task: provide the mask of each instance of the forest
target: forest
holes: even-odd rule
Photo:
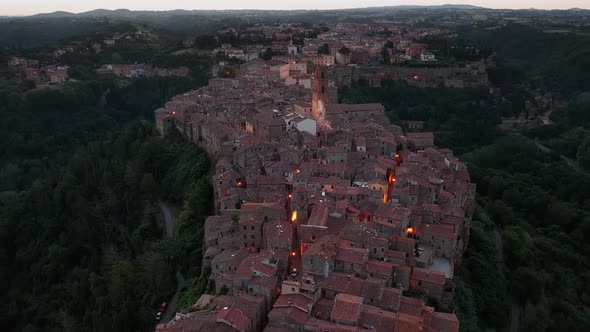
[[[182,139],[164,140],[158,136],[152,124],[145,122],[136,122],[121,132],[112,134],[77,150],[64,167],[48,170],[31,185],[30,189],[13,194],[4,192],[1,199],[2,209],[0,236],[2,243],[3,277],[2,322],[14,330],[35,331],[102,331],[106,330],[119,331],[146,330],[150,328],[155,307],[174,293],[176,268],[186,268],[191,261],[191,269],[197,269],[200,261],[200,237],[187,239],[179,232],[170,240],[162,238],[163,228],[159,210],[156,204],[157,200],[186,201],[186,211],[190,216],[180,222],[180,228],[199,227],[209,211],[207,176],[210,162],[206,153]]]
[[[17,80],[6,71],[0,81],[0,167],[0,322],[10,331],[117,331],[148,330],[153,328],[153,316],[159,304],[168,299],[176,289],[175,274],[177,270],[200,275],[201,230],[210,208],[208,175],[211,163],[206,153],[177,135],[164,140],[158,136],[152,124],[141,119],[153,119],[153,111],[175,95],[195,88],[206,82],[196,76],[185,78],[144,78],[121,86],[114,78],[93,76],[86,80],[71,81],[60,87],[37,88],[30,82]],[[160,211],[157,204],[160,199],[183,207],[176,234],[170,239],[166,238]]]
[[[523,309],[520,322],[522,331],[586,331],[590,326],[588,274],[587,267],[590,263],[590,251],[585,240],[590,234],[590,177],[573,170],[556,156],[540,151],[533,140],[520,136],[509,136],[462,156],[468,164],[472,180],[478,184],[479,203],[502,233],[504,270],[511,294]],[[472,273],[485,266],[465,266]],[[471,257],[471,252],[478,249],[477,245],[468,249],[467,260]],[[486,293],[495,289],[475,287],[479,291]]]

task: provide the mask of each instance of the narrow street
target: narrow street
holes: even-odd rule
[[[293,214],[291,203],[292,193],[289,193],[287,197],[285,205],[286,215],[290,216],[292,231],[292,243],[290,256],[289,263],[289,276],[294,270],[297,274],[297,279],[300,280],[302,269],[301,253],[297,231],[298,227],[297,226],[299,221],[297,218],[297,214]]]
[[[180,271],[176,271],[177,288],[174,296],[170,299],[168,303],[168,307],[164,313],[162,317],[161,324],[169,321],[175,316],[180,290],[184,287],[186,282]],[[167,237],[172,237],[175,228],[176,220],[170,208],[164,202],[160,201],[158,204],[161,210],[164,217],[166,229]]]

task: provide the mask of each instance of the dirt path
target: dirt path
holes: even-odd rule
[[[514,297],[512,297],[511,302],[511,315],[510,328],[510,332],[518,332],[520,323],[521,308],[520,306]],[[501,233],[499,227],[494,230],[495,236],[495,241],[497,254],[501,262],[503,262],[503,241]]]
[[[173,297],[168,303],[168,308],[164,313],[162,318],[161,323],[169,322],[175,316],[180,290],[184,287],[186,282],[180,271],[176,272],[177,287],[176,291]],[[165,222],[166,228],[167,237],[173,237],[174,229],[176,224],[176,220],[170,208],[165,203],[160,201],[158,204],[163,214]]]

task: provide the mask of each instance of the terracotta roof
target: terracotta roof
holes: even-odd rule
[[[445,284],[445,276],[444,272],[414,267],[412,273],[412,279],[433,284],[444,286]]]
[[[248,285],[258,285],[264,288],[269,290],[273,290],[277,287],[278,283],[278,280],[272,277],[260,276],[253,276],[248,283]]]
[[[321,284],[322,288],[325,289],[332,290],[338,293],[346,293],[356,295],[361,295],[362,284],[363,280],[357,277],[353,276],[349,276],[348,274],[336,272],[331,272],[328,276]]]
[[[313,311],[313,315],[322,319],[329,319],[329,317],[332,311],[333,305],[334,307],[334,299],[320,298],[315,305]]]
[[[269,265],[261,262],[255,262],[252,267],[252,271],[256,272],[269,277],[273,276],[277,272],[277,268],[274,266]]]
[[[368,249],[359,248],[353,247],[342,247],[342,246],[337,249],[336,259],[340,261],[353,263],[354,264],[362,264],[366,263],[368,256]]]
[[[383,293],[380,300],[378,305],[381,307],[395,310],[399,310],[401,304],[402,292],[400,289],[387,287],[383,289]]]
[[[433,312],[431,320],[431,327],[433,331],[448,332],[459,332],[459,322],[456,315],[451,313]]]
[[[359,322],[359,326],[370,331],[393,331],[397,318],[397,314],[393,312],[383,310],[377,307],[370,305],[363,305],[361,316]]]
[[[405,296],[401,297],[400,313],[404,313],[415,316],[419,316],[422,308],[425,306],[424,301],[417,299]]]
[[[379,279],[368,277],[370,278],[365,279],[361,291],[361,296],[365,299],[370,299],[374,300],[379,301],[383,293],[384,285],[385,281],[383,279]]]
[[[444,224],[423,224],[420,230],[423,236],[430,236],[443,238],[451,240],[456,240],[457,236],[455,229],[452,225]]]
[[[333,308],[331,314],[331,318],[334,320],[338,320],[357,322],[359,318],[362,306],[363,299],[360,297],[348,294],[341,293],[336,296]]]
[[[380,203],[373,215],[381,217],[395,220],[400,221],[408,214],[409,210],[400,206],[396,204]]]
[[[250,330],[251,320],[244,314],[240,310],[232,308],[224,308],[217,313],[217,322],[222,322],[226,324],[230,323],[230,326],[235,326],[242,330],[246,331]]]
[[[419,317],[405,314],[403,313],[398,313],[398,316],[396,322],[394,331],[407,332],[421,332],[422,330],[421,322]]]
[[[274,308],[287,307],[295,307],[307,313],[310,312],[313,305],[313,300],[303,295],[299,294],[290,294],[288,295],[283,295],[279,296],[273,306]]]
[[[380,276],[391,277],[393,273],[393,268],[394,264],[390,262],[385,262],[377,260],[371,259],[369,259],[367,263],[367,271],[375,276],[376,275]]]

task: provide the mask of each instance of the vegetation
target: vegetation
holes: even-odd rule
[[[153,127],[145,122],[135,124],[124,132],[93,143],[77,151],[63,168],[52,168],[34,182],[30,189],[2,195],[1,235],[3,267],[7,273],[2,273],[2,322],[15,330],[113,330],[117,331],[144,330],[150,327],[154,308],[173,293],[175,265],[183,266],[180,257],[193,257],[201,238],[188,245],[186,239],[178,235],[171,240],[162,240],[162,228],[158,210],[153,204],[158,198],[172,199],[186,192],[204,193],[209,190],[206,183],[192,187],[180,185],[188,179],[206,179],[209,163],[205,153],[190,143],[164,141],[157,136]],[[185,229],[194,223],[202,223],[201,219],[187,220],[179,225]],[[189,195],[187,206],[192,201]]]
[[[456,297],[455,301],[458,316],[461,322],[461,331],[468,332],[502,330],[506,328],[509,321],[510,298],[508,292],[508,285],[503,272],[503,266],[501,258],[498,254],[498,248],[495,242],[495,235],[494,231],[496,227],[484,210],[478,206],[472,225],[468,249],[463,258],[462,264],[458,271],[456,278]]]
[[[510,63],[517,66],[526,73],[527,80],[535,86],[567,96],[574,96],[578,93],[590,90],[590,74],[586,69],[590,64],[590,37],[586,34],[567,33],[563,34],[548,33],[538,28],[517,24],[511,24],[499,29],[475,29],[465,33],[465,37],[487,47],[493,49]]]
[[[394,124],[404,126],[403,120],[424,121],[425,129],[434,131],[437,146],[450,147],[454,149],[456,153],[462,153],[479,146],[490,143],[500,134],[496,126],[500,121],[501,109],[495,105],[486,89],[425,88],[413,87],[402,81],[393,81],[389,79],[384,79],[381,88],[373,88],[362,86],[342,89],[339,94],[342,103],[361,103],[380,102],[385,106],[386,114]]]
[[[494,222],[503,228],[506,275],[513,297],[525,308],[521,328],[525,331],[586,331],[590,326],[588,275],[586,267],[590,264],[590,253],[585,240],[590,234],[590,200],[590,177],[578,174],[555,156],[541,152],[531,140],[521,136],[503,138],[490,145],[465,155],[473,181],[478,184],[478,189],[484,209]],[[473,250],[475,243],[471,241],[469,250]]]
[[[202,226],[210,207],[208,176],[210,164],[207,154],[178,135],[162,140],[151,125],[138,119],[153,118],[153,110],[161,106],[173,96],[206,83],[205,64],[196,62],[192,78],[154,77],[125,82],[108,77],[96,77],[93,67],[97,59],[90,58],[73,63],[71,74],[80,80],[49,88],[36,88],[32,82],[19,81],[3,67],[0,83],[0,115],[4,118],[0,127],[0,269],[0,323],[9,331],[132,331],[153,329],[153,315],[160,302],[168,300],[175,290],[175,272],[180,269],[187,275],[200,275]],[[156,203],[159,199],[185,206],[177,226],[178,232],[170,239],[166,238],[160,211]]]
[[[119,86],[111,80],[75,82],[67,84],[63,87],[35,89],[31,82],[0,81],[0,114],[3,119],[0,125],[0,191],[25,189],[52,167],[64,164],[75,148],[106,136],[108,132],[113,131],[132,120],[143,117],[152,117],[152,111],[177,94],[191,89],[199,85],[197,81],[186,78],[151,78],[138,80],[133,84],[125,87]]]

